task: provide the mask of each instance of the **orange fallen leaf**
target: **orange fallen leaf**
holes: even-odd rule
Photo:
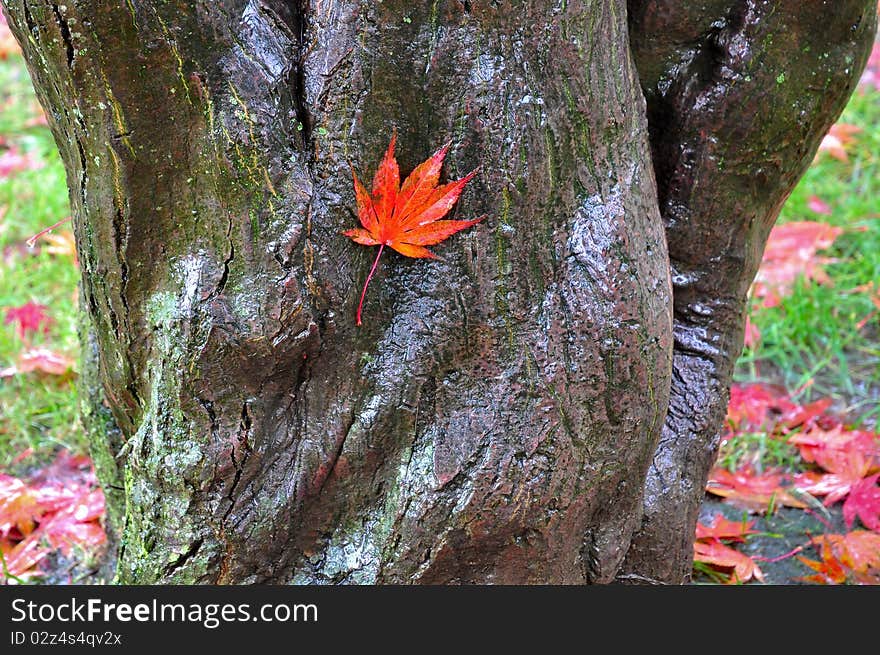
[[[856,530],[844,535],[831,534],[812,540],[812,544],[818,551],[820,558],[819,562],[799,555],[798,559],[816,573],[802,578],[803,581],[827,585],[850,584],[864,584],[875,585],[880,584],[880,534],[863,530]]]
[[[855,135],[863,130],[859,127],[854,125],[843,123],[835,123],[823,138],[817,151],[814,161],[815,162],[819,159],[822,153],[826,153],[830,156],[843,162],[848,162],[847,147],[855,142]]]
[[[772,507],[784,506],[802,508],[808,507],[807,503],[792,495],[798,491],[793,487],[791,476],[781,471],[769,471],[762,474],[756,474],[748,466],[733,472],[716,466],[710,473],[706,488],[707,493],[719,496],[734,505],[753,512],[765,513]]]
[[[745,536],[759,533],[753,529],[754,522],[734,521],[728,519],[721,514],[717,514],[712,518],[712,523],[708,525],[698,522],[696,528],[696,540],[711,540],[709,539],[740,541],[744,541]]]

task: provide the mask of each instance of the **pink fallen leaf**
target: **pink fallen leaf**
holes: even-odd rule
[[[48,549],[42,546],[37,535],[33,534],[22,541],[15,543],[0,539],[0,545],[6,569],[10,574],[7,580],[4,571],[0,568],[0,582],[12,583],[16,581],[11,578],[16,578],[25,582],[32,578],[44,575],[36,566],[50,553]]]
[[[761,307],[771,307],[779,305],[782,298],[790,294],[798,278],[802,277],[806,280],[828,285],[833,284],[822,266],[836,260],[816,255],[818,251],[829,248],[843,231],[842,228],[822,223],[807,221],[798,221],[775,226],[772,230],[766,245],[761,264],[750,291],[752,298],[761,299]]]
[[[880,531],[880,487],[878,483],[879,473],[861,480],[853,485],[843,506],[843,514],[847,527],[851,528],[856,517],[858,517],[863,525],[872,531]]]
[[[37,170],[44,167],[45,163],[33,157],[27,153],[22,154],[14,147],[0,153],[0,179],[5,178],[20,172],[30,170]]]
[[[9,377],[19,374],[37,372],[52,375],[63,375],[75,367],[75,360],[67,356],[45,348],[32,348],[21,353],[17,363],[12,366],[0,369],[0,378]]]
[[[0,61],[5,61],[11,56],[17,55],[21,52],[17,42],[11,32],[5,18],[0,11]]]
[[[827,153],[830,156],[843,162],[848,162],[847,147],[855,141],[855,135],[863,130],[859,127],[854,125],[843,123],[835,123],[823,138],[817,151],[814,162],[818,160],[823,153]]]
[[[807,205],[810,210],[815,213],[828,216],[832,215],[832,210],[829,204],[824,201],[816,195],[811,195]]]
[[[107,540],[101,523],[105,509],[104,495],[99,487],[90,460],[83,456],[73,456],[63,450],[50,465],[38,470],[25,480],[6,475],[0,475],[0,542],[11,580],[15,577],[23,579],[41,574],[36,568],[52,549],[70,557],[74,548],[95,549]]]
[[[762,571],[751,557],[717,541],[707,542],[695,541],[694,546],[694,561],[701,562],[730,571],[730,577],[727,584],[745,583],[754,578],[755,579],[764,582],[764,576]]]
[[[747,314],[746,317],[744,335],[744,346],[748,348],[755,348],[760,343],[761,333],[759,329],[751,319],[750,315]]]

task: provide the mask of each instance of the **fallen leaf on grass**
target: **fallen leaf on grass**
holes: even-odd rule
[[[706,488],[707,492],[721,497],[736,506],[752,512],[766,513],[773,508],[783,506],[805,508],[810,505],[794,495],[799,492],[794,488],[792,476],[781,471],[768,471],[757,475],[750,467],[745,467],[735,472],[731,472],[723,468],[716,467],[710,473]]]
[[[872,51],[869,57],[865,68],[859,82],[859,87],[873,87],[875,90],[880,91],[880,41],[875,41]]]
[[[797,279],[802,276],[805,280],[830,285],[831,281],[822,265],[836,261],[831,258],[817,256],[817,252],[831,246],[839,235],[843,232],[842,228],[823,223],[808,221],[798,221],[778,225],[773,227],[766,245],[761,264],[750,291],[751,298],[760,300],[760,305],[765,308],[779,305],[783,297],[789,295]]]
[[[23,479],[0,474],[0,541],[5,567],[0,578],[6,581],[23,581],[43,573],[36,568],[53,549],[58,550],[70,557],[75,547],[93,549],[103,544],[106,538],[101,522],[105,510],[103,493],[97,486],[95,475],[88,458],[71,456],[63,450],[52,464]]]
[[[43,237],[49,244],[44,248],[48,253],[61,256],[68,256],[72,258],[75,265],[78,263],[76,249],[75,239],[73,233],[68,230],[55,233],[48,233]]]
[[[37,159],[26,153],[22,154],[14,147],[0,153],[0,179],[8,177],[16,173],[28,170],[37,170],[45,167],[45,162]]]
[[[847,147],[855,142],[855,135],[863,130],[859,127],[854,125],[843,123],[835,123],[829,130],[821,142],[814,159],[814,163],[820,159],[822,153],[826,153],[830,156],[842,162],[848,162]]]
[[[18,363],[0,370],[0,378],[11,377],[18,374],[34,372],[60,376],[72,370],[75,365],[75,360],[67,356],[45,348],[33,348],[20,353]]]
[[[787,394],[781,388],[759,383],[744,385],[734,384],[731,388],[727,411],[727,423],[732,431],[756,431],[767,428],[772,429],[770,422],[771,417],[777,417],[798,407],[795,403],[790,401]]]
[[[698,522],[696,528],[696,539],[705,541],[710,539],[740,541],[745,541],[745,536],[759,533],[753,529],[754,522],[734,521],[728,519],[721,514],[717,514],[713,517],[711,525],[705,525]]]
[[[808,200],[808,209],[815,213],[828,216],[832,215],[832,210],[829,204],[824,201],[816,195],[812,195]]]
[[[17,42],[11,32],[5,17],[0,11],[0,60],[6,61],[10,56],[20,54],[20,49]]]
[[[744,346],[747,348],[755,348],[760,343],[761,337],[761,332],[751,319],[751,316],[747,313],[746,317],[744,333]]]
[[[745,583],[754,578],[755,579],[764,582],[764,575],[760,568],[749,556],[734,549],[718,541],[704,542],[697,540],[694,544],[694,560],[708,564],[731,572],[727,584]]]
[[[47,333],[52,320],[46,312],[48,306],[30,301],[20,306],[7,308],[4,321],[4,324],[16,324],[16,331],[18,335],[22,340],[26,339],[29,333],[36,333],[42,328],[43,334]]]

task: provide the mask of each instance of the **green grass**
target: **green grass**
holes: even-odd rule
[[[49,254],[39,243],[31,250],[24,242],[42,229],[68,216],[69,210],[64,170],[49,130],[45,126],[28,124],[37,114],[34,95],[27,72],[20,58],[14,56],[0,63],[0,139],[46,164],[42,169],[16,173],[0,180],[0,211],[6,210],[0,224],[0,309],[5,317],[5,310],[32,301],[46,305],[52,322],[47,335],[38,334],[30,339],[31,345],[45,347],[73,357],[77,356],[75,292],[79,273],[71,257]],[[58,447],[65,447],[80,452],[85,450],[78,417],[74,376],[52,376],[30,373],[0,379],[0,470],[27,447],[46,455]],[[1,324],[0,329],[0,369],[13,365],[24,346],[13,325]]]
[[[805,402],[822,397],[835,398],[835,409],[845,412],[856,425],[876,426],[880,413],[880,351],[878,319],[875,315],[861,330],[856,325],[875,309],[868,294],[849,291],[868,282],[880,283],[880,210],[875,200],[880,196],[880,113],[880,93],[872,90],[856,91],[839,121],[861,127],[856,142],[848,147],[849,162],[842,162],[823,154],[809,169],[784,206],[778,223],[800,220],[821,221],[845,228],[833,246],[820,254],[837,260],[825,267],[834,285],[825,285],[801,281],[779,307],[754,310],[750,316],[763,335],[757,348],[746,349],[737,366],[736,379],[741,381],[759,379],[782,383],[789,391],[804,388],[798,400]],[[832,216],[819,216],[807,207],[811,195],[816,195],[832,207]]]
[[[802,468],[803,462],[796,447],[779,438],[765,432],[739,432],[726,440],[721,447],[716,465],[734,472],[748,463],[759,475],[766,469],[778,468],[788,470],[796,470]]]

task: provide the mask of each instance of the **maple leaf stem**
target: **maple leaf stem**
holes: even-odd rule
[[[359,327],[362,323],[361,318],[363,305],[367,288],[377,268],[378,263],[384,248],[386,244],[380,244],[380,247],[374,262],[365,282],[360,299],[360,302],[357,311],[356,323]]]
[[[72,216],[70,216],[42,230],[36,234],[26,240],[26,244],[29,248],[33,248],[37,240],[42,236],[51,232],[55,229],[68,222],[72,220]]]

